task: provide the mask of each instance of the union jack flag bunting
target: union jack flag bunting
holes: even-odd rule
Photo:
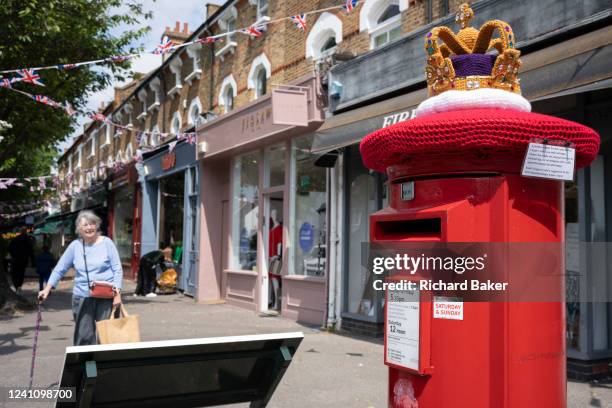
[[[70,116],[71,116],[77,113],[77,112],[70,103],[66,101],[63,106],[66,113]]]
[[[57,102],[46,96],[42,95],[34,95],[33,98],[35,101],[48,105],[55,107],[60,107],[61,105]]]
[[[291,16],[291,19],[296,26],[298,28],[302,30],[306,30],[307,26],[306,21],[306,14],[301,14],[303,15],[299,15]]]
[[[17,78],[21,81],[30,83],[41,86],[45,86],[42,82],[38,81],[40,80],[40,75],[38,75],[34,69],[23,69],[18,71],[18,73],[21,77],[22,78]]]
[[[178,142],[176,139],[168,144],[169,149],[169,153],[172,153],[175,149],[176,146]]]
[[[350,12],[355,8],[356,8],[358,4],[358,0],[346,0],[344,6],[344,8],[348,14]]]
[[[11,82],[12,84],[12,79],[6,78],[5,78],[0,81],[0,87],[10,88],[12,87]]]
[[[94,113],[96,114],[91,114],[90,117],[92,120],[97,121],[103,122],[107,120],[106,116],[100,113]]]
[[[75,64],[60,64],[56,67],[60,70],[70,70],[76,68],[77,65]]]
[[[195,145],[196,141],[196,134],[194,133],[189,133],[185,135],[187,136],[186,137],[187,141],[190,145]]]
[[[207,44],[214,43],[219,41],[222,39],[219,37],[204,37],[206,38],[201,38],[197,40],[196,41],[200,43]]]
[[[239,30],[240,33],[246,34],[254,38],[258,38],[262,36],[264,31],[265,31],[265,26],[261,25],[259,26],[253,26],[243,29]]]
[[[174,45],[172,41],[168,38],[170,37],[164,35],[160,43],[153,52],[153,54],[160,54],[158,55],[164,54],[171,51]]]
[[[112,62],[122,62],[131,59],[131,56],[127,55],[120,55],[118,56],[112,56],[106,59],[107,61]]]

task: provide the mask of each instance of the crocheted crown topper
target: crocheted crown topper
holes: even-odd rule
[[[484,88],[495,88],[521,94],[518,76],[518,70],[521,64],[519,51],[514,48],[516,42],[512,29],[508,23],[500,20],[491,20],[482,25],[479,31],[468,24],[475,14],[467,3],[463,3],[455,19],[463,27],[456,35],[446,26],[436,27],[427,34],[425,40],[425,49],[428,55],[426,73],[429,95],[434,96],[448,90],[470,90]],[[489,49],[496,49],[499,55],[485,54]],[[499,38],[492,38],[495,31],[499,33]],[[438,40],[444,41],[440,46]]]

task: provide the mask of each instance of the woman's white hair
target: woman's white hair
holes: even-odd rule
[[[76,234],[81,236],[80,230],[80,226],[83,220],[89,222],[87,223],[92,223],[96,225],[96,229],[99,231],[102,222],[101,218],[96,215],[93,211],[88,210],[80,211],[76,219],[75,225],[76,229]]]

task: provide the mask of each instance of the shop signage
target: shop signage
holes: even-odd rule
[[[272,114],[272,107],[267,107],[252,113],[244,116],[241,120],[241,130],[242,134],[248,133],[252,133],[260,130],[265,126],[270,119]]]
[[[303,252],[307,253],[313,248],[314,244],[314,232],[313,227],[310,223],[306,222],[302,224],[299,230],[299,245]]]
[[[419,370],[420,323],[419,319],[420,315],[420,294],[418,290],[388,290],[388,294],[386,328],[386,351],[385,362],[415,370]]]
[[[433,303],[433,317],[436,319],[459,320],[463,320],[464,312],[464,302],[459,298],[446,297],[436,296]]]
[[[400,112],[388,115],[383,117],[383,121],[382,128],[384,128],[409,119],[414,119],[416,115],[416,108],[409,110]]]
[[[308,88],[304,87],[290,87],[286,88],[277,88],[272,91],[272,104],[273,124],[296,126],[308,126]]]
[[[165,171],[169,170],[175,167],[176,163],[176,153],[172,152],[167,154],[162,157],[162,169]]]

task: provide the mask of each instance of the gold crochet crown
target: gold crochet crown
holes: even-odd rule
[[[433,28],[425,37],[425,48],[428,56],[426,70],[426,78],[430,97],[448,90],[470,90],[482,88],[495,88],[521,94],[518,76],[518,71],[521,64],[520,58],[520,51],[514,48],[516,43],[512,29],[508,23],[500,20],[489,20],[478,30],[468,25],[475,14],[467,3],[463,3],[456,15],[455,21],[461,25],[461,30],[455,35],[452,30],[445,26]],[[490,49],[496,49],[499,55],[487,54]],[[491,38],[496,30],[499,34],[498,38]],[[438,45],[439,38],[445,44]]]

